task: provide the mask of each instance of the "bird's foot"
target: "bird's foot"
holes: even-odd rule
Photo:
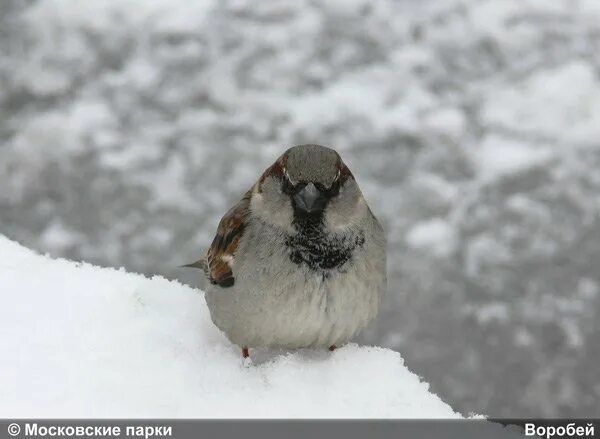
[[[332,352],[337,348],[335,344],[331,345],[328,349],[331,353]]]
[[[243,366],[248,367],[252,364],[252,361],[249,354],[249,350],[248,347],[242,347]]]

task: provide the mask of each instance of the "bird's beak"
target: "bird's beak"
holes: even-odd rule
[[[321,211],[326,207],[327,199],[312,182],[309,183],[293,197],[297,208],[306,213],[312,213]]]

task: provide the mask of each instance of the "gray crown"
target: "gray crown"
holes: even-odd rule
[[[337,152],[333,149],[318,145],[312,144],[293,146],[286,152],[287,158],[286,167],[288,174],[292,181],[297,182],[303,181],[316,183],[320,183],[327,187],[330,187],[337,175],[340,158]]]

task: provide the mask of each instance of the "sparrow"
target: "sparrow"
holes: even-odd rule
[[[268,347],[293,349],[309,347],[334,349],[349,340],[368,325],[377,315],[386,283],[386,241],[383,229],[367,204],[352,173],[335,150],[319,145],[309,144],[291,147],[274,162],[236,204],[221,218],[214,240],[203,258],[185,267],[202,268],[209,282],[205,295],[212,322],[225,333],[231,342],[241,347],[243,358],[249,357],[249,348]]]

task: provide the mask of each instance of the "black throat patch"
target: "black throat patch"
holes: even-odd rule
[[[311,270],[330,270],[342,267],[347,262],[351,259],[355,249],[362,246],[365,240],[364,233],[344,235],[327,234],[324,230],[323,215],[306,215],[296,216],[293,223],[297,233],[289,236],[286,241],[291,261],[296,264],[306,264]]]

